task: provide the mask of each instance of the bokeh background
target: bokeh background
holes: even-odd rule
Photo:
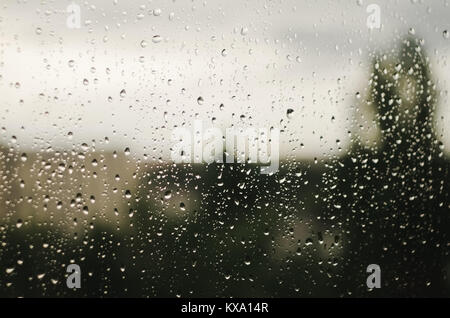
[[[405,297],[450,296],[449,182],[450,114],[448,91],[450,86],[448,2],[444,1],[120,1],[80,1],[81,24],[79,30],[66,27],[68,1],[5,1],[0,6],[0,295],[6,297],[315,297]],[[274,175],[261,175],[256,164],[173,164],[170,159],[171,133],[177,127],[191,128],[196,119],[206,127],[276,127],[280,129],[280,171]],[[81,266],[83,286],[76,291],[66,288],[66,266],[72,262]],[[366,266],[379,263],[382,271],[382,289],[368,290]],[[380,5],[381,29],[369,29],[367,5]]]

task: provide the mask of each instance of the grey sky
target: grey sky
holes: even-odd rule
[[[82,25],[80,29],[69,29],[66,25],[68,1],[2,1],[0,12],[0,91],[0,124],[5,128],[0,135],[0,143],[11,144],[12,135],[18,138],[14,147],[38,150],[46,147],[71,149],[95,139],[98,147],[102,147],[104,138],[108,136],[110,148],[130,147],[134,153],[168,158],[169,137],[174,125],[191,125],[195,119],[201,119],[206,127],[213,124],[224,129],[232,124],[261,127],[276,126],[284,131],[281,136],[281,156],[303,158],[320,157],[336,150],[336,139],[344,149],[348,144],[356,93],[367,87],[371,55],[387,48],[409,32],[423,38],[434,67],[433,72],[441,90],[438,127],[448,151],[450,147],[450,114],[447,94],[450,78],[448,62],[450,40],[443,36],[444,30],[450,29],[450,9],[448,1],[182,1],[112,1],[80,1]],[[366,6],[371,3],[380,4],[382,30],[368,30]],[[288,107],[294,110],[292,118],[285,117]],[[151,41],[156,34],[163,39],[158,44]],[[200,106],[196,101],[200,95],[204,101]],[[122,89],[126,90],[126,96],[119,96]]]

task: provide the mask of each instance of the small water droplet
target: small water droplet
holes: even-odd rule
[[[294,110],[290,108],[288,108],[286,114],[288,119],[291,119],[293,116]]]
[[[158,43],[162,41],[162,37],[160,35],[156,35],[152,37],[152,42],[154,43]]]

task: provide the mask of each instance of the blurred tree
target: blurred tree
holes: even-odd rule
[[[334,203],[331,207],[330,213],[340,215],[343,226],[346,230],[347,252],[344,257],[344,284],[349,294],[366,296],[366,267],[370,264],[380,264],[382,271],[382,288],[371,293],[377,296],[449,296],[448,282],[445,270],[449,263],[449,164],[444,159],[440,143],[435,137],[433,129],[433,118],[436,102],[436,89],[431,77],[429,61],[425,55],[420,40],[413,38],[407,38],[402,41],[397,53],[380,55],[374,59],[367,103],[376,109],[376,117],[381,133],[380,146],[374,151],[367,151],[357,144],[348,156],[337,165],[337,178],[340,191],[334,195]]]

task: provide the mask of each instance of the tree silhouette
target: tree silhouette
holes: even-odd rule
[[[334,197],[341,209],[332,208],[330,213],[339,215],[346,232],[348,247],[344,259],[344,283],[348,293],[361,295],[412,296],[448,295],[448,283],[444,268],[449,264],[449,216],[448,181],[449,165],[443,158],[443,154],[433,130],[433,118],[436,101],[436,89],[432,80],[428,59],[425,55],[423,46],[418,39],[409,37],[403,40],[395,54],[382,54],[374,59],[367,102],[377,111],[376,117],[381,134],[380,146],[373,151],[368,151],[357,145],[349,155],[342,160],[336,172],[340,190]],[[373,263],[381,265],[384,287],[370,294],[365,293],[366,266]]]

